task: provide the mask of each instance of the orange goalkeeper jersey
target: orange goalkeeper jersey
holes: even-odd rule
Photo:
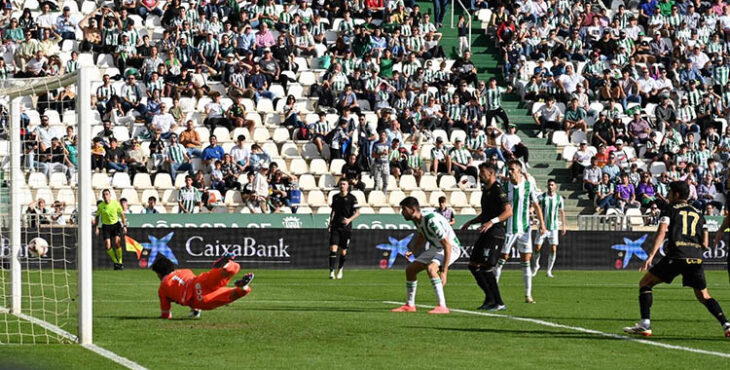
[[[162,314],[169,314],[171,306],[171,302],[175,302],[181,305],[186,305],[193,295],[193,280],[197,277],[190,269],[180,269],[174,271],[163,278],[159,286],[158,292]]]

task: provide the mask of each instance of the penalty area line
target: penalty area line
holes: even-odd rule
[[[622,335],[612,333],[608,333],[592,329],[575,326],[565,325],[543,320],[516,316],[498,314],[487,312],[479,312],[460,309],[450,309],[450,311],[465,314],[490,317],[499,318],[535,324],[549,327],[565,329],[594,335],[644,344],[666,349],[682,351],[693,353],[720,357],[725,358],[730,358],[730,353],[717,352],[694,348],[663,343],[644,339],[634,338]],[[383,301],[384,304],[401,305],[405,304],[404,302],[388,301]],[[436,306],[422,305],[418,304],[417,307],[428,308],[433,308]]]

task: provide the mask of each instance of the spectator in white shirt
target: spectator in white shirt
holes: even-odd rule
[[[269,193],[268,172],[269,170],[267,166],[261,166],[254,179],[254,204],[258,205],[258,213],[267,213],[268,208],[267,203]]]
[[[234,163],[239,167],[240,173],[245,171],[250,167],[251,152],[249,148],[245,143],[245,136],[240,134],[237,138],[237,145],[231,149],[230,154]]]
[[[168,139],[174,130],[177,129],[177,126],[173,116],[167,111],[165,103],[160,103],[160,113],[154,116],[151,123],[152,127],[160,130],[162,139]]]

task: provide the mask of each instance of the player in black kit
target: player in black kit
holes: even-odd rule
[[[506,308],[502,300],[497,281],[493,271],[499,257],[499,252],[504,243],[505,237],[505,228],[503,222],[512,216],[512,207],[503,188],[496,178],[497,169],[492,163],[482,163],[479,167],[479,176],[483,185],[481,201],[481,214],[463,225],[461,230],[465,230],[473,224],[482,224],[478,229],[480,234],[472,250],[468,266],[478,285],[485,292],[485,299],[482,306],[477,308],[494,311],[505,310]]]
[[[329,239],[330,249],[329,259],[330,279],[342,279],[344,265],[350,240],[352,228],[352,223],[359,215],[358,203],[356,197],[349,192],[349,184],[347,179],[343,177],[339,180],[338,184],[340,192],[333,196],[328,230],[330,235]],[[337,253],[338,249],[340,250],[339,263],[337,274],[335,276],[335,265],[337,261]]]
[[[675,181],[670,184],[669,197],[669,203],[660,215],[660,223],[651,252],[639,271],[649,270],[640,282],[639,299],[641,314],[641,321],[634,326],[623,328],[626,333],[648,336],[652,335],[650,320],[650,312],[653,299],[652,288],[659,283],[665,283],[670,284],[674,278],[681,274],[683,279],[683,285],[693,288],[696,297],[721,324],[726,337],[730,338],[730,326],[718,302],[710,296],[706,286],[706,282],[702,262],[704,250],[708,248],[709,236],[705,226],[705,220],[701,212],[687,203],[690,192],[689,184],[683,181]],[[653,259],[665,240],[665,235],[667,239],[665,250],[666,254],[657,264],[650,268]]]

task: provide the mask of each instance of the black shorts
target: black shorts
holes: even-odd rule
[[[116,236],[121,237],[122,235],[122,227],[121,222],[116,222],[118,223],[110,225],[102,224],[101,231],[102,237],[104,240],[111,239]]]
[[[702,261],[698,259],[673,259],[664,257],[659,263],[652,267],[649,271],[663,281],[668,284],[672,282],[674,278],[681,274],[683,278],[683,286],[686,286],[701,290],[706,288],[706,281]]]
[[[330,231],[329,245],[336,245],[342,249],[348,249],[350,241],[351,235],[351,230],[347,228],[335,228]]]
[[[505,240],[504,237],[496,237],[487,233],[481,233],[479,237],[475,243],[470,256],[470,262],[473,263],[489,267],[496,266],[500,254],[499,252],[503,245]]]

